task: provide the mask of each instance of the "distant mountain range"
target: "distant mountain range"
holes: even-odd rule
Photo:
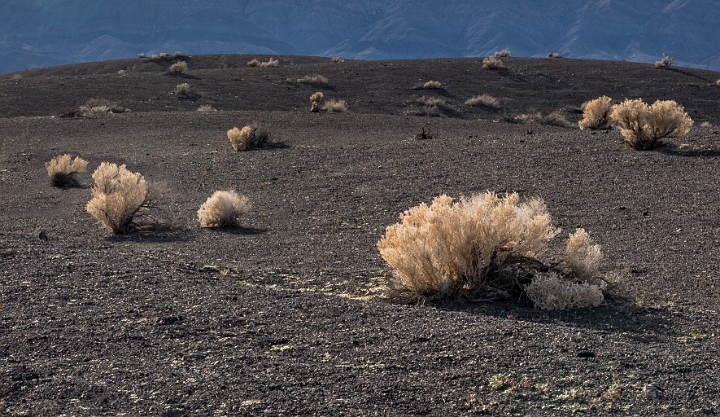
[[[543,57],[554,51],[565,57],[652,62],[660,59],[663,53],[674,57],[675,65],[720,70],[720,1],[710,0],[388,0],[0,0],[0,73],[63,64],[134,57],[139,53],[150,54],[181,51],[188,54],[228,53],[336,56],[358,59],[393,59],[486,56],[503,49],[510,50],[514,56]]]

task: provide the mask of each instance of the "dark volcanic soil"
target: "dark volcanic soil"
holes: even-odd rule
[[[557,59],[509,59],[502,71],[484,71],[478,59],[333,63],[324,58],[281,57],[278,68],[247,68],[251,56],[204,56],[188,58],[189,73],[178,77],[163,74],[172,61],[125,60],[45,69],[0,75],[0,391],[0,415],[157,415],[161,416],[236,415],[568,415],[578,411],[599,415],[700,415],[720,413],[718,309],[720,258],[720,133],[720,88],[714,85],[719,73],[678,68],[663,71],[643,64]],[[603,277],[611,283],[603,307],[546,313],[514,299],[495,303],[403,304],[384,296],[388,269],[374,245],[402,211],[441,194],[466,195],[487,190],[542,197],[563,235],[583,226],[604,249]],[[122,163],[165,188],[155,213],[163,229],[112,237],[84,210],[91,193],[87,188],[52,188],[43,163],[66,151],[86,158],[91,172],[102,161]],[[617,130],[588,132],[576,128],[581,103],[603,95],[615,98],[675,99],[696,122],[688,137],[671,140],[677,147],[644,152],[627,149]],[[220,232],[199,228],[196,210],[215,190],[235,189],[249,197],[254,206],[239,229]],[[263,121],[287,147],[239,153],[232,150],[224,132],[254,121]],[[94,97],[132,109],[130,113],[59,118]],[[572,123],[568,127],[508,123],[519,114],[559,110]],[[350,103],[347,114],[309,113],[309,95],[316,91]],[[422,95],[443,97],[448,103],[438,117],[417,116],[424,109],[414,102]],[[462,105],[467,98],[484,92],[501,100],[500,111]],[[312,73],[327,76],[330,85],[310,86],[295,81]],[[177,83],[188,82],[196,95],[180,101],[173,92]],[[442,82],[445,90],[417,89],[430,79]],[[414,140],[423,127],[435,134],[432,140]],[[218,112],[195,112],[204,103],[214,106]],[[89,172],[80,179],[90,185]]]

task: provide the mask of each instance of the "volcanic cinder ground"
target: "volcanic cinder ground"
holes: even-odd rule
[[[720,100],[719,73],[630,63],[555,59],[506,59],[504,70],[483,70],[480,59],[361,62],[332,62],[326,58],[279,57],[279,67],[246,67],[252,56],[185,56],[190,71],[178,76],[165,73],[174,60],[137,59],[41,69],[0,76],[0,416],[88,415],[228,416],[243,415],[567,415],[580,411],[595,415],[699,415],[720,413],[718,278],[720,271]],[[385,296],[390,272],[375,245],[402,211],[440,195],[467,196],[488,190],[543,198],[561,234],[552,247],[559,251],[567,234],[583,226],[603,249],[602,277],[608,282],[605,304],[597,308],[550,312],[537,310],[520,299],[407,304]],[[696,122],[688,136],[669,141],[675,146],[644,152],[628,149],[618,131],[579,131],[582,103],[603,95],[614,98],[675,99]],[[153,212],[158,228],[119,236],[110,235],[86,211],[92,172],[103,160],[125,165],[164,189]],[[213,192],[230,188],[248,196],[254,206],[237,229],[215,231],[199,228],[196,211]],[[90,171],[79,176],[85,187],[52,188],[44,164],[63,152],[88,159]],[[234,152],[225,131],[257,121],[266,125],[284,146],[247,152]],[[126,113],[62,117],[95,97],[132,110]],[[346,113],[309,113],[309,96],[316,91],[350,105]],[[569,120],[567,126],[515,122],[517,116],[556,112]],[[484,92],[500,100],[501,109],[466,106],[464,100]],[[436,96],[446,102],[432,117],[417,99]],[[328,84],[310,86],[297,80],[316,73],[326,77]],[[177,98],[176,84],[189,83],[191,98]],[[422,89],[430,79],[442,83],[442,89]],[[424,127],[434,138],[415,140]],[[200,105],[212,105],[217,112],[197,112]]]

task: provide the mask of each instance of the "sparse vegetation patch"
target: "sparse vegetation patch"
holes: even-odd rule
[[[322,108],[328,112],[346,112],[348,108],[347,101],[343,100],[328,99],[324,104]]]
[[[465,104],[471,106],[482,106],[496,109],[500,107],[500,102],[494,97],[487,94],[483,94],[471,98],[465,101]]]
[[[325,77],[319,74],[314,74],[316,75],[308,75],[302,78],[296,80],[299,83],[314,85],[327,85],[330,81]]]

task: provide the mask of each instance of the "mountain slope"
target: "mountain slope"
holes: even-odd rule
[[[373,0],[330,1],[190,0],[147,1],[131,0],[123,3],[88,0],[58,0],[51,2],[29,2],[22,0],[0,0],[0,15],[7,17],[0,25],[0,53],[7,57],[0,65],[0,72],[52,65],[62,62],[82,62],[131,57],[138,53],[173,52],[177,50],[193,54],[228,53],[251,53],[338,56],[360,59],[388,59],[481,56],[508,48],[517,56],[544,56],[549,52],[558,52],[568,57],[654,62],[664,53],[675,57],[676,65],[720,69],[720,35],[716,23],[720,18],[720,5],[710,0],[615,1],[607,0],[568,0],[542,3],[525,1],[514,2],[453,0],[444,2],[399,0],[388,2]],[[26,53],[18,54],[16,45],[24,45]]]

